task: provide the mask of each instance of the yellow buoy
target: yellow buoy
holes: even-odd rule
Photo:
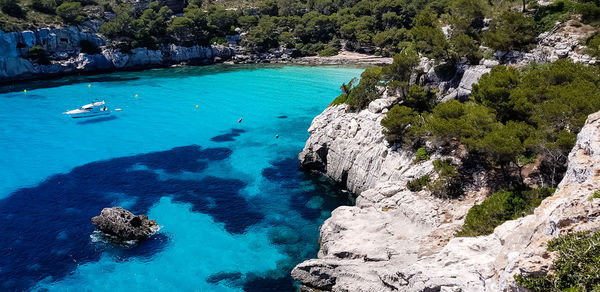
[[[24,93],[27,93],[27,90],[25,88]]]
[[[138,94],[135,94],[136,99],[138,96]]]
[[[197,110],[199,107],[197,104],[196,106],[195,106]]]
[[[88,84],[88,87],[91,87],[91,84]]]

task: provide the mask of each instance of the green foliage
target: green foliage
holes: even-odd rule
[[[367,107],[370,102],[380,97],[382,92],[381,83],[382,72],[383,68],[381,67],[373,67],[364,71],[361,75],[361,79],[358,85],[353,88],[348,95],[346,101],[348,105],[348,111],[353,112],[361,110]]]
[[[452,0],[449,5],[450,7],[450,24],[453,30],[452,37],[455,38],[463,35],[470,38],[474,37],[478,38],[478,31],[483,27],[485,15],[487,7],[484,1],[480,0]]]
[[[450,45],[452,49],[457,55],[459,57],[463,57],[467,59],[471,64],[479,64],[479,60],[482,58],[482,54],[479,50],[479,46],[475,40],[465,34],[458,35],[453,35],[450,40]]]
[[[338,49],[337,49],[333,47],[326,47],[326,48],[319,51],[318,54],[320,56],[334,56],[338,54]]]
[[[56,8],[55,13],[60,17],[67,23],[79,23],[84,20],[82,7],[80,2],[64,2]]]
[[[39,64],[44,65],[48,65],[52,62],[48,59],[48,55],[45,49],[40,46],[34,46],[28,49],[27,58]]]
[[[386,115],[386,117],[382,119],[381,124],[384,128],[383,132],[388,142],[392,144],[397,143],[402,141],[406,134],[409,129],[409,126],[417,122],[418,114],[411,108],[404,106],[395,105],[390,109]]]
[[[373,42],[374,45],[380,48],[380,50],[386,53],[386,55],[397,53],[402,50],[402,43],[408,41],[410,37],[407,30],[404,28],[392,28],[387,30],[379,32],[373,36]]]
[[[572,1],[568,0],[556,0],[551,4],[546,6],[542,6],[537,9],[534,15],[535,21],[538,27],[537,31],[539,32],[548,31],[554,27],[557,22],[563,22],[567,20],[571,15],[575,5]]]
[[[5,13],[11,16],[15,17],[20,18],[24,17],[24,12],[20,6],[19,5],[19,0],[0,0],[0,10]]]
[[[245,15],[241,15],[237,20],[239,26],[244,29],[247,30],[252,27],[257,25],[258,23],[258,17],[251,15],[252,16]]]
[[[437,98],[434,92],[427,90],[423,87],[418,85],[412,85],[408,87],[408,91],[403,101],[403,105],[404,105],[413,109],[420,113],[427,111],[431,111],[437,104]]]
[[[544,275],[533,275],[529,276],[517,275],[515,279],[518,285],[533,291],[545,292],[572,291],[597,291],[600,287],[600,232],[577,232],[558,237],[548,242],[548,251],[554,252],[558,252],[558,258],[555,260],[552,273]]]
[[[50,14],[54,14],[57,12],[55,12],[57,5],[58,3],[58,5],[62,4],[62,1],[46,0],[32,0],[31,3],[31,8],[32,8],[37,11],[44,13]]]
[[[450,160],[433,160],[434,170],[438,173],[438,177],[436,180],[429,183],[428,188],[434,196],[446,198],[457,198],[463,194],[463,185],[461,177],[456,167],[452,165]]]
[[[404,82],[408,82],[411,74],[414,69],[419,63],[420,59],[417,53],[414,49],[410,48],[406,48],[400,53],[395,55],[393,59],[393,63],[387,66],[383,67],[382,72],[383,76],[382,77],[386,80],[394,80]]]
[[[595,36],[590,39],[587,43],[587,53],[595,57],[600,57],[600,34],[596,34]]]
[[[414,161],[414,163],[419,163],[417,162],[425,161],[430,159],[430,155],[429,154],[425,148],[421,147],[422,148],[418,148],[416,152],[416,157]]]
[[[410,181],[406,184],[407,189],[408,189],[413,192],[417,192],[422,190],[429,184],[431,180],[429,175],[425,175]]]
[[[243,44],[250,47],[256,47],[260,50],[267,50],[271,48],[279,47],[279,41],[277,37],[277,27],[272,17],[262,17],[259,21],[257,26],[251,28],[243,40]]]
[[[81,48],[81,52],[83,53],[90,54],[99,54],[101,51],[95,44],[87,40],[81,40],[79,43],[79,47]]]
[[[437,16],[435,12],[429,8],[420,12],[415,19],[415,25],[410,31],[415,47],[422,54],[438,59],[445,59],[448,55],[449,44],[446,39],[446,38],[438,24]]]
[[[591,198],[600,198],[600,190],[598,190],[594,192]]]
[[[541,202],[545,198],[552,195],[555,189],[551,188],[536,189],[520,191],[503,191],[495,193],[484,200],[481,204],[473,206],[468,212],[462,229],[455,235],[460,236],[475,236],[491,234],[496,227],[508,220],[512,220],[532,213],[533,211]]]
[[[489,30],[483,33],[483,39],[485,44],[493,49],[502,51],[519,50],[525,50],[534,43],[537,36],[536,26],[533,18],[525,16],[521,13],[517,12],[505,12],[500,15],[500,17],[491,21]]]
[[[471,98],[478,103],[491,108],[495,110],[498,116],[501,121],[507,121],[514,118],[516,114],[512,109],[513,107],[511,103],[510,96],[511,92],[519,85],[520,79],[520,73],[515,67],[495,66],[490,72],[483,75],[477,84],[473,84]]]

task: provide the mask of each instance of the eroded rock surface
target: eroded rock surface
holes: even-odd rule
[[[393,150],[384,145],[379,122],[383,115],[367,110],[356,113],[346,113],[344,105],[329,108],[314,120],[310,130],[311,136],[300,158],[305,167],[317,170],[347,185],[350,190],[359,193],[355,206],[338,207],[321,228],[321,248],[317,258],[300,263],[291,273],[308,288],[338,291],[518,291],[514,281],[514,274],[547,271],[551,266],[554,257],[546,251],[547,242],[558,235],[575,230],[595,230],[600,228],[600,199],[588,200],[600,186],[600,113],[592,114],[578,136],[577,143],[569,156],[568,169],[555,194],[542,202],[533,215],[507,222],[496,228],[492,235],[473,238],[453,238],[454,233],[462,223],[469,208],[483,197],[475,192],[460,201],[450,201],[435,198],[426,192],[413,193],[405,189],[406,180],[432,171],[431,162],[413,163],[414,154],[398,149]]]
[[[135,215],[129,211],[120,207],[113,207],[109,208],[105,208],[102,210],[100,215],[96,216],[91,219],[93,225],[94,225],[102,232],[120,241],[141,240],[148,238],[159,229],[159,228],[155,220],[149,220],[146,215]]]

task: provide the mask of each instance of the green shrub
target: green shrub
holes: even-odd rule
[[[599,198],[600,198],[600,190],[598,190],[594,192],[590,199]]]
[[[45,49],[40,46],[32,46],[28,51],[27,58],[39,64],[44,65],[48,65],[52,62],[48,59],[48,55]]]
[[[19,0],[0,0],[0,10],[5,13],[11,16],[19,18],[23,18],[25,15],[24,11],[22,9],[19,5]]]
[[[600,34],[597,34],[587,42],[587,53],[592,56],[596,57],[600,57]]]
[[[334,56],[338,54],[338,50],[336,48],[332,47],[326,47],[326,48],[319,51],[318,50],[318,55],[323,57]]]
[[[535,208],[541,203],[544,198],[551,196],[555,189],[553,188],[541,188],[532,190],[518,191],[501,191],[493,194],[484,200],[481,204],[473,206],[468,212],[462,229],[455,235],[460,236],[475,236],[491,234],[495,228],[508,220],[512,220],[532,213]]]
[[[533,291],[539,292],[578,291],[597,291],[600,287],[600,244],[600,232],[577,232],[552,239],[548,244],[548,251],[554,252],[558,252],[558,258],[555,260],[552,273],[541,275],[533,275],[529,276],[517,275],[515,279],[518,285]]]
[[[491,21],[489,30],[483,33],[483,40],[486,45],[494,49],[502,51],[519,50],[525,50],[535,42],[537,35],[534,18],[525,16],[521,13],[517,12],[505,12],[498,18]]]
[[[44,0],[32,0],[31,3],[31,8],[37,11],[49,14],[54,14],[57,12],[55,12],[57,4],[62,4],[62,1]]]
[[[414,161],[414,163],[419,163],[417,162],[425,161],[430,159],[430,155],[429,154],[425,148],[421,147],[422,148],[418,148],[416,152],[416,157]]]
[[[415,179],[408,182],[407,182],[406,186],[410,191],[415,192],[421,191],[421,190],[429,184],[431,180],[429,175],[425,175]]]
[[[97,54],[101,53],[101,52],[100,48],[93,43],[87,40],[81,40],[79,43],[79,47],[81,48],[81,52],[84,53],[92,55],[93,54]]]
[[[414,110],[408,107],[404,106],[395,105],[390,109],[386,115],[386,117],[382,119],[381,124],[384,128],[383,133],[385,136],[387,141],[391,144],[397,143],[402,141],[409,129],[412,124],[416,123],[418,115]]]
[[[366,108],[371,101],[381,97],[382,92],[380,87],[382,83],[381,79],[382,75],[382,67],[373,67],[366,70],[361,75],[360,83],[352,89],[348,95],[346,102],[348,105],[348,111],[353,112],[359,111]]]
[[[82,14],[83,12],[82,7],[80,2],[64,2],[56,8],[56,14],[63,19],[66,23],[77,23],[82,22],[84,18]]]
[[[457,198],[463,194],[463,185],[461,177],[456,167],[452,165],[450,160],[433,160],[434,169],[438,174],[438,178],[430,183],[429,182],[428,188],[434,196],[445,198]]]

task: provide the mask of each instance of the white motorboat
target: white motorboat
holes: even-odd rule
[[[108,115],[112,112],[106,107],[104,100],[100,101],[94,100],[92,103],[84,105],[78,109],[70,110],[63,113],[75,118],[83,118],[99,116]]]

